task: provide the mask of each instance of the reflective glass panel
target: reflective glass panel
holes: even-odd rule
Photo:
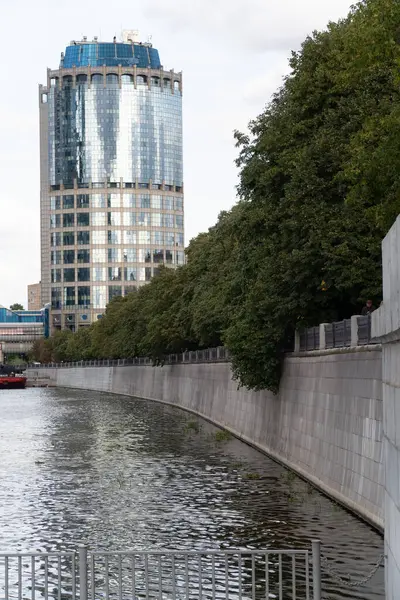
[[[59,232],[54,232],[56,233],[51,233],[51,245],[52,247],[61,246],[61,233]]]
[[[89,226],[89,213],[78,213],[77,216],[77,226]]]
[[[108,277],[109,281],[121,281],[122,279],[122,268],[120,267],[109,267],[108,270]]]
[[[94,286],[92,289],[92,298],[93,308],[97,309],[101,309],[106,307],[107,299],[106,301],[107,287],[105,286]]]
[[[142,245],[149,244],[150,244],[150,232],[145,230],[143,230],[138,232],[139,236],[138,237],[138,243]]]
[[[163,223],[162,218],[162,214],[160,213],[152,213],[151,218],[151,223],[153,227],[161,227]]]
[[[168,264],[172,264],[173,262],[173,253],[172,251],[167,249],[165,252],[165,257],[167,265]]]
[[[152,244],[158,246],[163,246],[164,244],[164,232],[160,231],[153,231],[152,234]]]
[[[77,209],[80,209],[89,208],[89,195],[87,194],[81,194],[77,196]]]
[[[122,232],[119,230],[112,230],[108,231],[108,243],[111,244],[121,244],[121,240]]]
[[[62,304],[61,299],[61,288],[58,288],[52,287],[51,292],[51,305],[53,309],[60,309]]]
[[[136,248],[126,248],[125,250],[124,248],[123,254],[124,262],[136,262],[137,258],[137,253]]]
[[[51,282],[53,283],[57,283],[61,282],[61,269],[51,269]]]
[[[50,206],[52,210],[59,210],[61,206],[60,199],[59,195],[55,197],[51,197],[50,200]]]
[[[64,295],[64,299],[63,300],[64,306],[74,306],[75,304],[75,287],[69,286],[67,286],[63,288]]]
[[[164,210],[173,210],[173,197],[167,196],[163,198],[163,206]]]
[[[94,226],[105,226],[106,224],[106,213],[104,212],[94,212],[96,213],[91,213],[91,225]]]
[[[136,195],[132,194],[124,194],[123,197],[123,207],[126,208],[135,208],[136,206]]]
[[[78,289],[78,305],[81,306],[89,306],[90,304],[90,287],[88,286],[78,286],[77,291]]]
[[[175,227],[174,226],[174,215],[172,214],[164,214],[163,217],[163,221],[164,227],[171,228]]]
[[[122,286],[109,286],[108,290],[109,292],[109,301],[111,301],[114,297],[121,296],[122,296]]]
[[[156,209],[162,209],[162,196],[153,196],[155,195],[151,196],[151,208]]]
[[[63,227],[69,227],[74,226],[74,217],[75,217],[74,213],[64,213],[63,216]]]
[[[164,250],[162,249],[154,249],[153,252],[153,262],[156,263],[163,263],[164,261]]]
[[[61,215],[59,214],[55,214],[50,216],[50,227],[53,228],[59,228],[61,225]]]
[[[90,281],[90,268],[86,267],[82,268],[78,268],[77,270],[77,274],[78,276],[77,278],[78,282],[83,282]]]
[[[136,213],[134,212],[124,212],[123,215],[123,225],[128,227],[136,225]]]
[[[150,226],[151,223],[150,218],[150,213],[148,212],[141,212],[137,214],[137,222],[139,226]]]
[[[77,262],[80,263],[89,263],[90,261],[90,251],[85,249],[82,249],[77,251]]]
[[[63,263],[66,264],[73,264],[75,260],[75,251],[73,250],[64,250],[63,253]]]
[[[151,267],[146,267],[145,270],[145,281],[150,281],[151,279],[152,270]]]
[[[73,268],[68,268],[63,270],[63,281],[66,282],[74,282],[75,280],[75,269]]]
[[[92,259],[93,263],[105,263],[107,262],[107,258],[106,249],[100,248],[94,248],[92,251]]]
[[[125,281],[136,281],[137,277],[137,271],[136,267],[132,266],[129,266],[124,268],[124,277]]]
[[[126,231],[126,229],[123,233],[124,239],[124,243],[127,244],[135,245],[137,241],[137,232],[135,231]]]
[[[51,254],[51,264],[61,264],[61,251],[59,250],[55,251],[52,251]]]
[[[183,228],[183,215],[176,215],[175,218],[175,224],[176,228]]]
[[[121,213],[119,212],[109,212],[108,215],[108,225],[113,226],[117,226],[121,225]]]
[[[121,262],[121,249],[117,248],[109,248],[108,251],[108,262]]]
[[[107,243],[106,238],[106,231],[102,230],[95,230],[93,231],[92,232],[92,243],[98,245],[103,245]]]
[[[139,208],[150,208],[150,195],[145,195],[141,194],[140,196],[139,194]]]
[[[74,207],[74,196],[72,195],[67,195],[63,197],[63,209],[73,209]]]
[[[63,245],[66,246],[70,246],[75,244],[75,236],[74,232],[63,232]]]
[[[104,267],[93,267],[92,270],[92,277],[93,281],[97,282],[106,281],[106,268]]]
[[[88,231],[78,231],[77,234],[77,244],[80,245],[89,245],[90,243],[90,232]]]
[[[138,252],[138,262],[151,262],[151,253],[150,249],[139,249]]]
[[[107,206],[110,208],[119,208],[121,204],[121,199],[119,194],[108,194]]]
[[[91,204],[92,208],[105,208],[107,204],[107,202],[106,195],[102,194],[93,194],[91,197]]]

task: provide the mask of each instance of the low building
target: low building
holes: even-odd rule
[[[4,362],[4,360],[11,356],[25,356],[30,351],[35,340],[40,339],[49,335],[49,317],[50,308],[48,305],[40,310],[16,311],[11,310],[0,305],[0,362]]]
[[[28,311],[38,311],[42,308],[41,289],[41,282],[29,285],[28,286]]]

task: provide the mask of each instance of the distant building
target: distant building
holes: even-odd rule
[[[41,281],[39,283],[28,285],[28,311],[34,311],[42,309],[41,288]]]
[[[48,306],[39,310],[23,311],[13,311],[0,305],[0,332],[1,360],[12,355],[26,355],[30,350],[35,340],[40,339],[49,335],[49,319],[50,307]]]
[[[59,69],[48,69],[46,84],[39,87],[41,150],[41,235],[42,303],[51,303],[51,329],[75,329],[100,319],[108,302],[117,296],[126,295],[152,279],[163,265],[173,268],[184,263],[183,165],[182,151],[182,75],[162,66],[158,51],[149,43],[138,43],[137,32],[125,31],[122,42],[112,41],[104,43],[95,38],[72,42],[61,55]]]

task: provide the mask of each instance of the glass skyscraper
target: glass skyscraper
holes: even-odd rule
[[[52,327],[76,329],[99,318],[111,298],[127,294],[150,280],[163,264],[173,267],[184,263],[183,171],[182,148],[182,77],[180,73],[164,70],[157,51],[151,45],[137,42],[135,32],[124,32],[124,42],[101,43],[97,39],[72,42],[62,55],[59,69],[47,71],[47,84],[39,86],[41,149],[41,223],[42,303],[52,303]]]

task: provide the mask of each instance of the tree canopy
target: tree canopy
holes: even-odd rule
[[[22,305],[18,303],[15,303],[10,306],[11,311],[12,310],[15,311],[19,311],[24,310],[23,305]]]
[[[166,353],[225,344],[231,351],[233,372],[239,384],[252,388],[278,390],[283,347],[296,328],[329,320],[345,318],[359,311],[367,297],[379,301],[381,293],[381,241],[400,210],[400,3],[394,0],[364,0],[352,8],[348,16],[337,23],[330,23],[325,31],[315,32],[305,40],[299,52],[293,52],[290,61],[291,72],[260,116],[250,122],[248,132],[235,132],[238,151],[237,165],[240,170],[239,200],[231,211],[222,213],[214,227],[192,240],[187,250],[187,264],[176,271],[166,268],[148,285],[129,296],[111,301],[103,318],[89,329],[74,335],[60,334],[66,341],[66,358],[151,356],[158,363]]]

